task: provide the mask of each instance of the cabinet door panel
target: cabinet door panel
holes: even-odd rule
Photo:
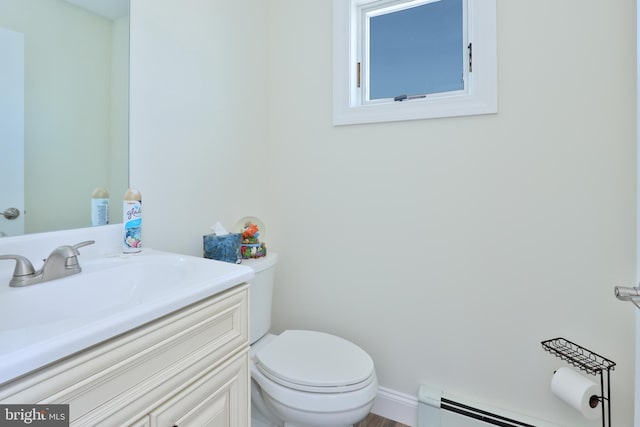
[[[249,385],[248,372],[248,356],[246,352],[244,354],[207,374],[197,380],[190,386],[150,413],[151,427],[169,427],[173,426],[182,427],[248,427],[248,389]]]

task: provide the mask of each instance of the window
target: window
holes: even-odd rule
[[[334,0],[334,125],[418,119],[493,113],[497,111],[495,0]]]
[[[369,10],[363,7],[361,12],[364,28],[363,39],[364,45],[358,56],[361,60],[361,83],[364,101],[394,98],[399,95],[422,95],[460,90],[464,90],[465,70],[463,64],[467,50],[463,45],[463,0],[443,0],[439,1],[427,1],[422,4],[408,8],[403,7],[407,3],[381,8],[376,4]],[[362,87],[362,80],[368,84]]]

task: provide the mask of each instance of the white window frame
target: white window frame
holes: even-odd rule
[[[496,0],[467,0],[466,11],[466,21],[467,39],[472,45],[472,72],[466,72],[465,90],[429,95],[423,98],[399,102],[363,102],[362,89],[357,87],[359,54],[358,48],[360,25],[359,8],[377,2],[389,4],[388,0],[333,0],[333,125],[343,125],[462,116],[497,113],[497,42],[496,19]],[[401,1],[408,4],[416,2],[412,0]]]

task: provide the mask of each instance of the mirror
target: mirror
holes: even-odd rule
[[[129,79],[129,0],[0,0],[0,30],[23,39],[23,124],[22,146],[5,144],[0,133],[0,157],[19,156],[23,148],[24,155],[23,177],[12,177],[14,182],[0,181],[0,214],[7,208],[18,207],[22,213],[23,231],[6,233],[9,221],[0,215],[0,235],[41,232],[91,226],[91,195],[96,187],[106,187],[110,195],[110,223],[121,222],[122,197],[128,186],[128,101]],[[3,197],[21,186],[22,181],[24,206],[12,206]],[[21,105],[19,98],[15,104],[18,111]],[[6,77],[0,71],[0,80]],[[7,107],[0,104],[0,111]]]

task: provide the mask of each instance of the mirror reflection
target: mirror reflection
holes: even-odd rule
[[[0,96],[0,221],[0,236],[91,226],[91,195],[97,187],[106,187],[110,196],[110,223],[121,222],[122,197],[128,186],[128,93],[129,61],[129,0],[0,0],[0,69],[0,92],[10,96]],[[17,208],[22,214],[14,220],[7,219],[1,214],[9,208]]]

